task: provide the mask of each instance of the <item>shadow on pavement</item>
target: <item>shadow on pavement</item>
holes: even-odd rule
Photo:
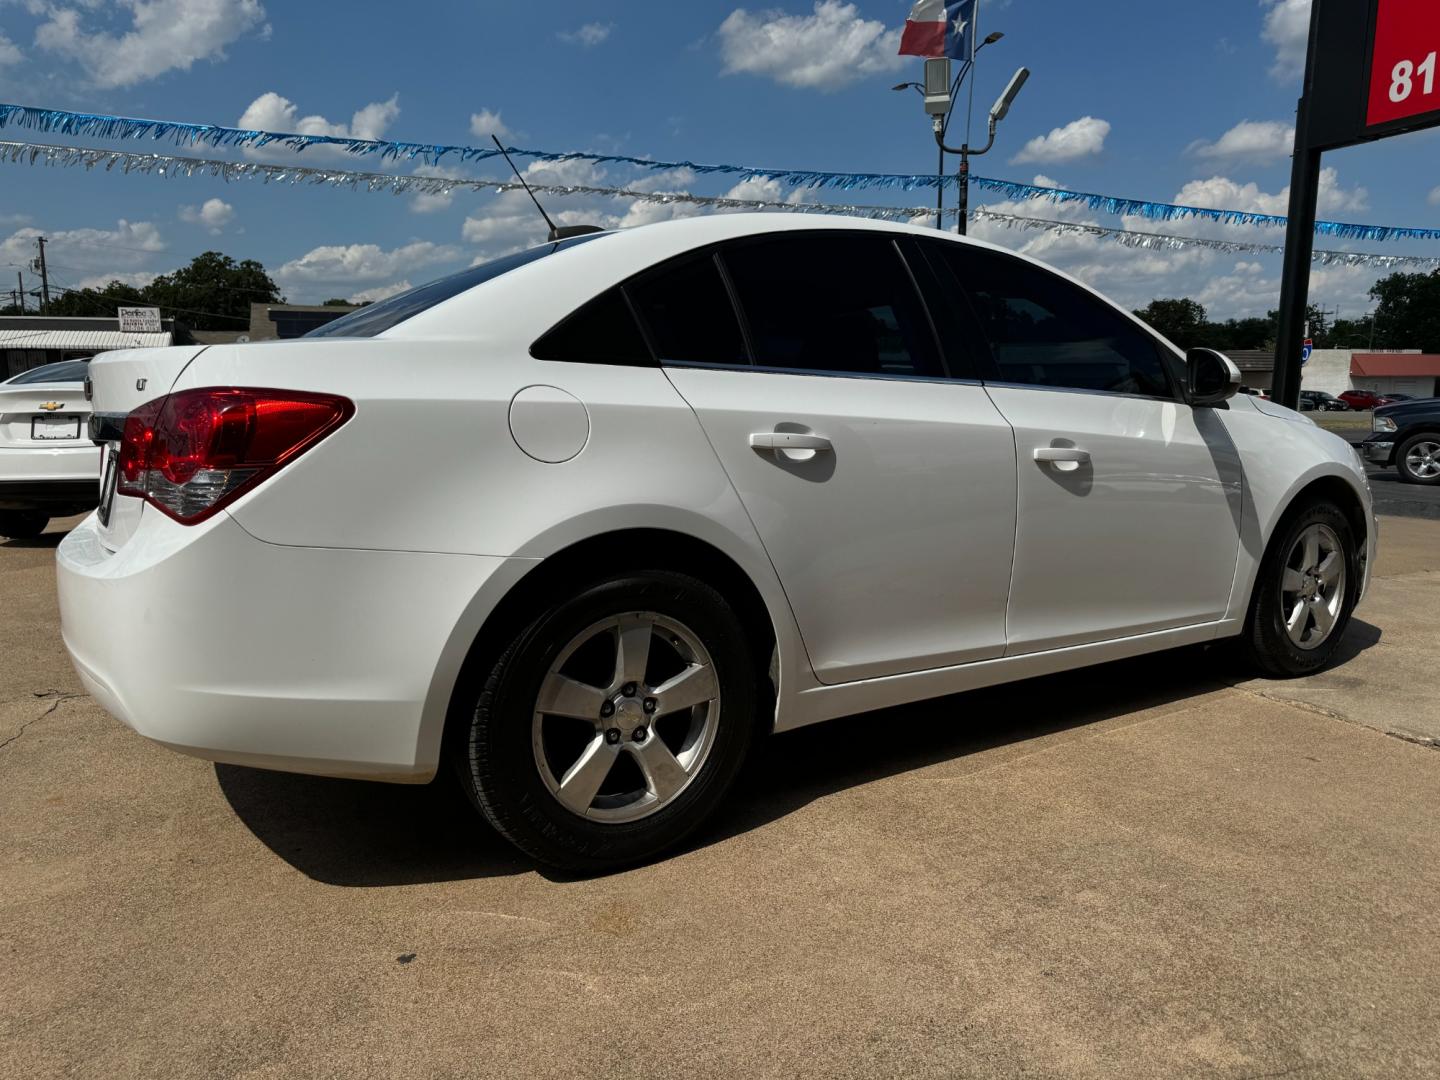
[[[764,740],[720,818],[686,846],[702,848],[764,825],[832,793],[924,767],[1213,692],[1251,677],[1223,648],[1190,647],[834,720]],[[328,884],[356,887],[428,883],[536,871],[561,883],[577,879],[537,866],[493,832],[446,773],[426,787],[328,779],[217,764],[218,785],[239,818],[269,848],[307,876]],[[1378,643],[1382,631],[1367,622],[1352,620],[1335,662],[1341,665]]]
[[[6,539],[0,538],[0,548],[7,549],[55,549],[64,538],[66,531],[46,532],[37,537],[25,539]]]

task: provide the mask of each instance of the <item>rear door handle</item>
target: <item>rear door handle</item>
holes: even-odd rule
[[[831,451],[833,447],[831,441],[826,437],[809,433],[771,431],[754,433],[749,436],[749,445],[755,450],[798,450]]]
[[[1033,459],[1038,462],[1064,462],[1081,464],[1090,462],[1090,452],[1079,448],[1057,447],[1038,447],[1033,450]]]

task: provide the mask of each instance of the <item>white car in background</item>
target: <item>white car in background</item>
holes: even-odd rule
[[[30,369],[0,384],[0,538],[29,538],[41,534],[51,518],[77,514],[95,508],[99,494],[100,453],[89,436],[88,423],[91,410],[83,392],[88,360],[64,360]]]
[[[248,766],[419,783],[450,767],[499,832],[541,861],[587,871],[644,859],[684,838],[717,808],[758,736],[838,716],[1177,646],[1235,638],[1260,671],[1285,677],[1326,665],[1365,586],[1377,536],[1364,471],[1350,446],[1294,412],[1236,393],[1239,372],[1217,352],[1179,353],[1124,310],[1039,262],[926,229],[839,218],[732,214],[585,236],[521,252],[377,303],[297,341],[110,353],[92,364],[97,436],[109,446],[102,506],[58,548],[63,636],[84,684],[107,709],[142,734],[185,753]]]

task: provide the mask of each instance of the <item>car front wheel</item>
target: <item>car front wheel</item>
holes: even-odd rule
[[[499,833],[536,859],[565,870],[594,872],[644,860],[681,841],[714,812],[732,786],[748,752],[756,726],[757,672],[738,616],[720,593],[695,577],[670,571],[640,571],[593,583],[547,610],[518,633],[489,669],[453,758],[464,787]]]
[[[1281,528],[1264,557],[1256,582],[1242,642],[1251,662],[1264,673],[1278,678],[1307,675],[1325,666],[1332,659],[1349,620],[1359,588],[1360,561],[1353,531],[1345,515],[1333,503],[1315,502],[1292,516]]]
[[[15,539],[29,539],[39,536],[44,530],[50,519],[46,514],[37,511],[15,510],[0,511],[0,537]]]
[[[1429,485],[1440,484],[1440,434],[1422,433],[1403,442],[1396,454],[1396,465],[1402,480],[1411,483]]]

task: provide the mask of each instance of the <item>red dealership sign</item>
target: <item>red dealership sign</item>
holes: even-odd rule
[[[1440,111],[1440,80],[1437,76],[1437,55],[1440,51],[1440,4],[1432,0],[1376,0],[1373,45],[1371,51],[1366,126],[1374,126]]]

